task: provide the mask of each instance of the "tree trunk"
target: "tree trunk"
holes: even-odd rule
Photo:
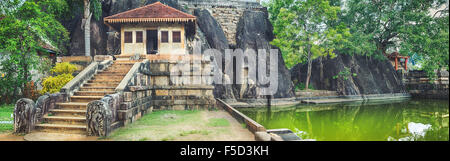
[[[309,89],[309,85],[311,74],[312,62],[311,49],[309,46],[308,53],[308,64],[307,75],[305,89],[307,90]]]
[[[84,29],[84,33],[85,49],[85,56],[91,56],[90,51],[90,23],[92,14],[90,12],[90,1],[88,0],[84,0],[84,11],[82,27]]]
[[[324,69],[323,62],[323,57],[319,57],[319,65],[320,63],[319,68],[319,73],[320,71],[319,76],[319,78],[321,83],[324,83],[324,74],[323,67]],[[323,84],[321,84],[320,87],[316,87],[322,89],[323,89]]]

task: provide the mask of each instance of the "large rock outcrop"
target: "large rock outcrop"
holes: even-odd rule
[[[191,54],[194,41],[201,43],[202,51],[212,48],[220,50],[223,54],[225,49],[232,48],[272,49],[273,47],[269,43],[273,38],[272,27],[268,19],[267,11],[246,11],[240,20],[236,35],[236,46],[230,46],[228,41],[221,26],[207,9],[195,9],[193,14],[197,17],[197,34],[194,39],[187,42]],[[92,19],[91,26],[91,53],[97,55],[111,55],[120,54],[120,35],[110,28],[103,24],[103,18],[112,15],[159,1],[177,9],[184,10],[178,3],[178,0],[105,0],[102,3],[103,16],[98,20]],[[258,92],[259,85],[215,85],[214,95],[219,98],[227,99],[244,98],[259,98],[264,96],[258,96]],[[69,55],[84,55],[84,43],[83,32],[81,29],[81,16],[76,16],[69,22],[65,23],[71,34],[71,42],[69,50]],[[278,98],[293,97],[293,85],[290,79],[289,73],[280,54],[279,56],[278,71],[279,71],[278,78],[279,82],[278,91],[274,97]],[[229,76],[224,75],[223,78],[229,78]]]
[[[274,38],[273,32],[273,28],[268,18],[268,13],[259,11],[245,11],[238,24],[237,34],[236,36],[237,48],[244,49],[242,50],[251,49],[257,51],[260,49],[265,49],[267,52],[271,49],[279,49],[276,47],[271,45],[270,43]],[[290,77],[290,72],[286,67],[280,51],[278,54],[278,89],[273,98],[286,98],[294,96],[293,89],[293,84]],[[253,96],[250,94],[245,93],[244,95]],[[261,88],[258,83],[256,88]],[[246,91],[252,92],[252,90],[248,90]]]
[[[194,14],[197,18],[197,24],[199,29],[196,33],[200,36],[198,41],[202,44],[208,44],[206,45],[202,45],[202,51],[209,49],[217,49],[223,53],[224,53],[225,49],[229,49],[229,44],[227,38],[226,38],[223,30],[218,22],[211,15],[209,11],[204,9],[195,9]],[[215,83],[215,88],[213,92],[216,98],[229,99],[235,99],[232,85],[226,84],[219,84]],[[223,74],[222,69],[219,69],[220,71],[215,73],[216,74],[222,75],[226,82],[230,82],[229,77]],[[217,63],[222,63],[214,61],[212,63],[214,68],[218,69],[218,67]],[[218,59],[213,59],[216,60]]]
[[[364,56],[340,54],[334,59],[328,58],[323,58],[323,60],[317,59],[313,61],[312,68],[312,73],[310,83],[315,89],[322,90],[327,90],[340,91],[339,87],[338,79],[333,79],[333,77],[337,75],[346,68],[350,69],[351,76],[349,76],[347,80],[343,80],[344,91],[343,89],[340,94],[347,95],[374,94],[397,93],[405,93],[406,91],[401,79],[393,67],[388,60],[378,60],[374,58]],[[307,64],[298,64],[290,70],[293,82],[300,82],[305,83],[306,80]],[[353,73],[356,74],[354,77]]]

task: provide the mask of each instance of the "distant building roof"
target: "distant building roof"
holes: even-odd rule
[[[194,22],[196,19],[196,17],[192,15],[183,12],[169,6],[163,4],[159,2],[151,4],[138,8],[127,11],[110,16],[104,18],[105,23],[125,23],[146,22]]]

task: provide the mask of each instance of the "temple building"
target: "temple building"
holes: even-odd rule
[[[186,48],[186,38],[195,35],[195,25],[196,17],[192,15],[183,12],[158,2],[120,13],[104,18],[104,23],[117,31],[120,31],[121,39],[121,55],[137,55],[135,54],[144,55],[150,54],[163,55],[183,55],[187,53]]]

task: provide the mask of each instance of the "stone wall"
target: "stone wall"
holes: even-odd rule
[[[431,79],[429,79],[425,71],[410,71],[409,72],[404,74],[404,78],[403,80],[409,93],[414,97],[421,98],[444,99],[449,99],[449,72],[447,71],[441,71],[437,72],[437,77],[435,80]]]
[[[176,68],[191,69],[188,71],[195,71],[196,65],[190,60],[147,60],[139,63],[136,63],[125,77],[116,90],[123,98],[117,110],[117,123],[111,125],[113,130],[117,126],[123,126],[134,122],[146,114],[156,110],[207,110],[215,108],[215,100],[213,95],[212,76],[210,61],[201,61],[198,67],[200,71],[210,71],[201,73],[191,72],[191,74],[182,76],[177,79],[171,78],[171,72],[180,71]],[[186,79],[192,80],[195,78],[202,78],[200,84],[194,85],[190,84],[186,84]]]
[[[235,45],[237,44],[236,40],[237,26],[240,19],[243,15],[244,11],[253,10],[266,10],[260,5],[259,1],[253,0],[228,0],[230,1],[224,0],[179,0],[179,4],[182,9],[186,12],[191,13],[196,9],[204,9],[208,10],[213,17],[218,21],[221,26],[230,45]]]
[[[213,75],[210,61],[198,60],[199,64],[194,64],[193,60],[174,61],[162,60],[153,60],[150,64],[150,69],[149,74],[151,78],[148,87],[152,92],[152,104],[155,110],[189,110],[210,109],[214,108],[215,100],[214,101],[213,91],[214,87],[212,84]]]

